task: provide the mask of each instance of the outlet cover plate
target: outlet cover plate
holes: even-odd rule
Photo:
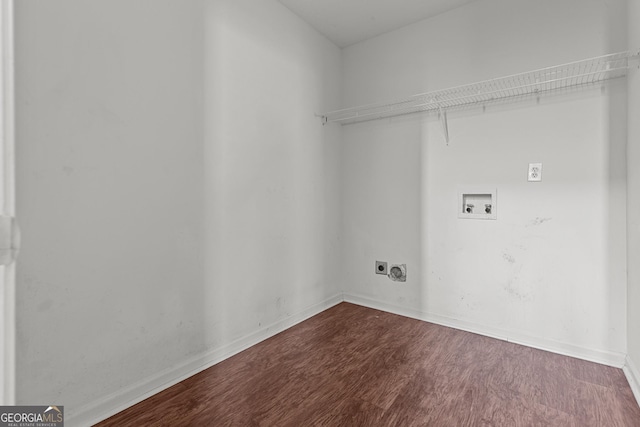
[[[375,270],[376,274],[387,275],[387,262],[377,261],[376,260],[375,266]]]
[[[529,164],[528,173],[528,181],[531,182],[540,182],[542,179],[542,163],[531,163]]]

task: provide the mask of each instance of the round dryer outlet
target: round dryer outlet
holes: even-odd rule
[[[390,267],[388,276],[391,280],[401,282],[406,282],[406,264],[394,264]]]

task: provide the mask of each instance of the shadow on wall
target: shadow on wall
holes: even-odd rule
[[[265,335],[275,325],[325,302],[338,294],[340,265],[339,230],[339,153],[340,131],[323,125],[313,113],[337,107],[340,97],[340,51],[282,6],[274,2],[242,1],[207,2],[205,6],[204,77],[204,203],[205,207],[204,264],[205,289],[201,304],[205,318],[205,347],[212,348],[228,345],[240,337]]]

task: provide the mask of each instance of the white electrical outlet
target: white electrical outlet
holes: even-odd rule
[[[537,182],[542,180],[542,163],[531,163],[529,164],[528,173],[528,181],[533,182]]]

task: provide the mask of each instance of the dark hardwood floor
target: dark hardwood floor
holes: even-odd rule
[[[466,426],[640,426],[640,409],[621,370],[354,305],[342,303],[292,328],[198,374],[102,422],[99,426]]]

